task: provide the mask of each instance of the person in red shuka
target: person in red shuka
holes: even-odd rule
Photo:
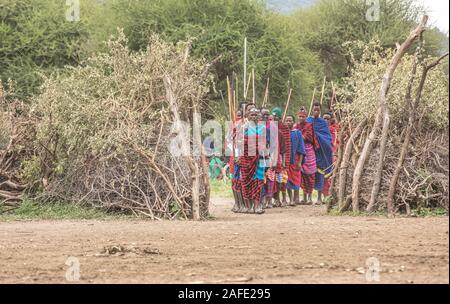
[[[286,125],[289,127],[291,134],[290,133],[291,143],[291,148],[290,159],[288,165],[288,176],[287,191],[289,196],[290,202],[290,206],[295,206],[300,204],[299,197],[299,193],[301,182],[301,173],[303,162],[304,157],[306,153],[305,151],[304,144],[303,136],[300,130],[294,129],[295,119],[293,115],[287,115],[285,121]]]
[[[311,124],[306,121],[308,114],[304,107],[301,107],[298,113],[298,122],[294,127],[302,132],[303,137],[305,146],[305,159],[303,163],[301,178],[301,188],[303,191],[303,199],[299,204],[312,204],[312,193],[314,189],[315,180],[315,176],[317,169],[316,162],[315,151],[318,147],[318,143],[315,137],[313,128],[312,124]]]
[[[287,183],[288,179],[287,168],[290,158],[290,154],[291,150],[290,145],[290,131],[286,124],[283,123],[282,118],[283,114],[281,109],[278,107],[272,108],[272,114],[274,118],[274,121],[278,122],[278,129],[279,149],[279,153],[278,162],[275,170],[276,176],[277,188],[274,197],[275,203],[275,207],[283,207],[287,205]],[[282,196],[282,201],[280,201],[280,192]]]

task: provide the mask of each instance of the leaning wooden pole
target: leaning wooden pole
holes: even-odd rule
[[[366,141],[354,171],[352,189],[352,205],[355,212],[359,211],[359,196],[361,179],[367,159],[368,159],[372,150],[372,146],[377,136],[382,123],[384,119],[384,126],[388,126],[386,118],[388,115],[386,100],[387,96],[394,73],[403,56],[417,38],[425,31],[428,18],[428,16],[424,16],[416,29],[410,33],[408,37],[397,50],[385,72],[381,86],[377,114],[372,129]],[[380,153],[379,157],[380,161],[384,159],[384,154]],[[385,147],[380,147],[380,151],[385,151]],[[381,143],[384,142],[382,137]]]
[[[348,207],[346,194],[347,174],[348,168],[350,163],[350,159],[352,154],[355,141],[360,135],[364,129],[368,119],[363,119],[365,120],[361,121],[354,131],[349,134],[351,134],[349,139],[347,142],[340,165],[339,169],[338,192],[338,204],[340,212],[345,211]]]

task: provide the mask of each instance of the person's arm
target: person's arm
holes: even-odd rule
[[[280,154],[281,162],[283,169],[285,166],[285,156],[284,158],[286,151],[286,147],[284,137],[282,132],[280,128],[278,133],[280,145]]]
[[[303,160],[303,154],[299,154],[299,162],[297,163],[297,167],[300,168],[302,168]]]
[[[304,158],[306,154],[305,145],[304,138],[303,140],[303,135],[301,131],[299,131],[299,137],[298,135],[299,140],[297,153],[298,153],[300,157],[299,159],[299,163],[297,164],[299,168],[302,168]]]

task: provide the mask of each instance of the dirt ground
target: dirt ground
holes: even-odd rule
[[[80,269],[80,283],[232,283],[236,282],[261,283],[376,283],[378,278],[380,283],[449,283],[449,217],[388,219],[381,217],[333,217],[324,215],[324,207],[303,206],[292,208],[270,210],[264,216],[231,214],[229,201],[217,200],[211,208],[216,220],[201,222],[182,221],[176,222],[158,222],[125,220],[117,221],[41,221],[0,223],[0,283],[67,283],[66,276],[69,266],[65,264],[70,256],[78,258]],[[376,258],[379,263],[379,272],[375,270],[376,265],[366,266],[366,260],[371,257]],[[376,272],[365,273],[372,267]]]

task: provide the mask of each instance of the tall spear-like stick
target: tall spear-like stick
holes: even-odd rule
[[[315,87],[313,93],[312,97],[309,111],[308,116],[311,116],[312,107],[313,105],[316,92],[316,88]]]
[[[256,95],[255,80],[255,76],[254,69],[252,69],[252,81],[253,99],[252,99],[254,104],[256,105]]]
[[[234,103],[236,91],[235,89],[236,87],[235,78],[234,76],[235,74],[234,71],[231,80],[231,108],[232,118],[234,118]]]
[[[244,76],[243,80],[244,92],[244,100],[246,100],[247,96],[248,85],[246,88],[247,80],[247,37],[245,37],[244,42]]]
[[[236,108],[238,107],[238,101],[237,97],[235,97],[233,105],[233,117],[235,122],[236,118],[236,114],[237,112]],[[235,96],[237,96],[236,94]]]
[[[322,107],[324,94],[326,82],[326,75],[324,78],[322,89],[320,103],[320,104]]]
[[[234,110],[236,110],[236,101],[239,100],[239,77],[235,72],[235,95],[234,102],[235,100],[234,106]]]
[[[232,94],[230,80],[228,76],[227,77],[227,87],[228,103],[229,117],[230,121],[233,121],[232,104]]]
[[[292,92],[293,91],[291,87],[289,90],[289,92],[288,97],[284,112],[283,117],[283,121],[285,120],[289,107],[290,102],[291,98]]]
[[[248,92],[249,90],[252,77],[248,77],[246,88],[246,92],[247,92],[244,97],[246,102],[247,100]]]
[[[268,78],[267,81],[266,86],[265,93],[263,101],[262,107],[265,107],[268,101],[269,90],[270,78]]]
[[[331,100],[329,105],[329,109],[331,112],[333,108],[333,104],[336,97],[336,93],[335,89],[334,84],[335,83],[331,82],[332,88],[332,95]]]

